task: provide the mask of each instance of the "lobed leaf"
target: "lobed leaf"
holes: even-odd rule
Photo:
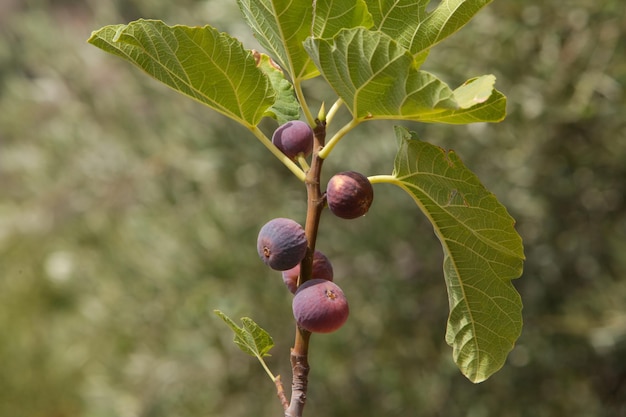
[[[373,24],[373,20],[365,0],[355,0],[348,2],[341,0],[318,0],[314,2],[312,36],[319,38],[331,38],[342,29],[360,27],[371,28]]]
[[[310,1],[272,0],[238,0],[238,4],[246,21],[253,31],[258,41],[294,80],[313,78],[319,74],[303,47],[302,42],[310,35],[313,12],[313,5]]]
[[[374,28],[388,35],[394,39],[414,56],[426,53],[433,46],[457,31],[471,20],[475,14],[493,0],[442,0],[432,12],[428,13],[425,9],[431,0],[368,0],[368,6],[374,20]]]
[[[443,270],[448,292],[450,311],[445,339],[453,348],[453,357],[463,374],[474,382],[481,382],[501,368],[522,330],[522,300],[510,281],[521,276],[524,257],[521,238],[514,228],[514,221],[492,193],[486,190],[474,174],[466,168],[455,153],[418,140],[415,134],[396,126],[396,135],[400,144],[395,163],[393,176],[397,184],[409,194],[433,224],[434,230],[442,245],[444,256]]]
[[[434,11],[428,14],[425,19],[421,20],[413,32],[409,49],[413,54],[417,54],[430,48],[456,32],[471,20],[476,13],[493,0],[442,0]]]
[[[266,111],[274,102],[275,94],[267,77],[257,66],[251,52],[244,49],[239,41],[209,26],[202,27],[168,26],[160,21],[143,19],[124,25],[112,25],[93,32],[88,42],[108,52],[121,57],[131,62],[153,77],[174,89],[248,126],[254,126],[258,124]]]
[[[422,121],[429,122],[435,122],[453,124],[466,124],[478,122],[498,122],[504,119],[506,115],[506,97],[500,92],[494,89],[495,80],[495,76],[491,75],[483,75],[483,76],[468,80],[466,83],[454,90],[454,98],[460,109],[450,109],[422,115]]]
[[[411,47],[414,42],[415,33],[421,24],[427,17],[426,7],[430,0],[368,0],[368,6],[369,10],[373,17],[374,23],[374,28],[384,33],[396,41],[400,45],[415,55],[420,51],[414,52]]]
[[[215,314],[219,316],[235,333],[234,342],[243,352],[260,359],[265,356],[271,356],[267,353],[274,345],[273,340],[269,334],[251,319],[245,316],[241,319],[243,326],[239,327],[235,322],[219,310],[214,310]]]
[[[388,35],[360,27],[340,31],[333,39],[308,38],[305,42],[305,47],[323,75],[356,119],[400,119],[427,122],[456,123],[489,122],[499,121],[504,118],[506,99],[493,89],[494,76],[485,76],[470,80],[454,92],[443,82],[430,73],[418,70],[415,57]]]

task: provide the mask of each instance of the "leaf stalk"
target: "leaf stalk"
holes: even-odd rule
[[[353,119],[337,131],[324,147],[320,150],[318,154],[319,158],[326,159],[332,150],[346,134],[356,127],[361,122],[357,119]]]
[[[272,154],[282,162],[300,181],[305,182],[306,177],[306,173],[293,161],[280,151],[262,131],[256,126],[248,126],[249,130],[257,137],[266,148],[270,150]]]
[[[342,99],[337,99],[333,105],[332,105],[327,114],[326,119],[329,125],[332,121],[335,115],[338,111],[343,103],[344,103]]]
[[[371,184],[386,183],[390,183],[398,185],[400,185],[400,181],[393,175],[376,175],[372,176],[369,176],[368,179]]]
[[[296,95],[297,98],[304,113],[305,117],[310,126],[315,126],[317,120],[311,112],[302,89],[302,84],[300,80],[294,80],[293,84]]]

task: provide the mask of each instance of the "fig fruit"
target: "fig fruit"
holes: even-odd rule
[[[322,252],[315,250],[312,265],[312,278],[322,279],[330,281],[333,281],[333,267],[329,260]],[[292,293],[295,293],[297,289],[297,283],[300,272],[300,263],[294,267],[288,270],[282,272],[282,277],[285,284]]]
[[[312,152],[314,134],[312,128],[306,123],[302,121],[296,120],[294,121],[290,121],[278,127],[275,131],[272,137],[273,144],[291,159],[295,159],[297,155],[301,154],[305,157],[308,157]]]
[[[373,200],[373,188],[367,177],[359,173],[352,171],[347,171],[336,174],[329,180],[326,191],[328,207],[333,214],[341,218],[348,219],[353,219],[362,216],[368,212]]]
[[[276,218],[266,223],[260,230],[257,239],[257,250],[260,257],[269,267],[275,270],[284,271],[294,267],[300,263],[306,254],[307,246],[307,239],[304,230],[301,225],[291,219],[285,218]]]
[[[347,300],[341,288],[333,282],[322,279],[313,279],[307,281],[298,288],[293,299],[292,305],[294,318],[300,327],[311,332],[318,333],[328,333],[338,330],[346,321],[349,314],[349,308]]]

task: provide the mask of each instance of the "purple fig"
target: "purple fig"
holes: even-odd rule
[[[315,249],[312,266],[312,278],[324,279],[326,280],[333,281],[333,267],[329,260],[322,252]],[[292,293],[295,293],[297,288],[297,281],[300,274],[300,263],[294,267],[288,270],[282,272],[282,277],[285,284]]]
[[[352,171],[347,171],[336,174],[329,180],[326,191],[328,207],[332,213],[341,218],[348,219],[353,219],[364,215],[369,209],[372,203],[374,195],[372,186],[367,177],[359,173]]]
[[[275,218],[267,223],[260,229],[257,240],[257,250],[260,257],[270,268],[281,271],[287,270],[299,264],[305,256],[307,248],[307,241],[304,230],[301,225],[293,220],[285,218]]]
[[[305,157],[308,157],[312,152],[314,134],[312,129],[307,123],[297,120],[295,121],[290,121],[278,127],[275,131],[272,137],[273,144],[281,150],[285,155],[291,159],[295,159],[297,155],[301,154]]]
[[[349,308],[347,300],[342,290],[333,282],[322,279],[313,279],[307,281],[299,287],[294,296],[292,305],[294,317],[298,325],[302,328],[311,332],[318,333],[330,333],[340,328],[347,320],[349,313]]]

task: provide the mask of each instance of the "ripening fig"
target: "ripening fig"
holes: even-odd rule
[[[329,180],[326,191],[327,201],[330,211],[337,216],[346,219],[353,219],[362,216],[368,212],[373,200],[373,188],[367,177],[359,173],[352,171],[347,171],[336,174]]]
[[[333,281],[333,267],[329,260],[322,252],[315,250],[312,265],[312,278],[325,279],[323,280]],[[282,277],[285,284],[292,293],[295,293],[297,289],[297,281],[300,274],[300,263],[294,267],[288,270],[282,272]]]
[[[342,290],[333,282],[322,279],[313,279],[307,281],[298,288],[293,299],[292,305],[294,317],[298,325],[302,328],[311,332],[318,333],[330,333],[340,328],[347,320],[349,313],[349,308],[347,300]]]
[[[272,137],[272,141],[275,146],[281,150],[285,155],[291,159],[295,159],[298,154],[302,154],[304,157],[308,157],[312,151],[314,134],[312,128],[306,123],[302,121],[297,120],[293,121],[290,121],[278,127],[275,131]]]
[[[276,218],[266,223],[260,230],[257,239],[257,250],[260,257],[270,268],[281,271],[287,270],[299,264],[305,256],[307,247],[307,240],[304,230],[301,225],[291,219],[285,218]]]

